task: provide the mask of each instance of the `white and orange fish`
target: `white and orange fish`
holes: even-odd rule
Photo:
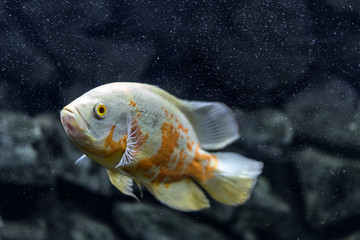
[[[136,197],[133,193],[132,186],[134,180],[139,186],[144,185],[159,201],[168,206],[179,210],[188,211],[200,210],[210,206],[208,200],[200,186],[219,202],[230,205],[242,204],[248,199],[255,184],[257,176],[262,172],[262,163],[244,157],[236,153],[228,152],[222,152],[210,153],[204,150],[218,150],[233,142],[239,137],[237,124],[233,113],[230,108],[221,103],[215,102],[187,101],[178,99],[158,87],[145,84],[120,82],[103,85],[93,89],[78,98],[65,107],[61,112],[61,122],[66,132],[77,147],[83,151],[85,155],[106,168],[111,182],[116,187],[124,194]]]

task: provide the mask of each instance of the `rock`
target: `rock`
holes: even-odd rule
[[[299,171],[300,181],[303,190],[303,194],[305,205],[305,212],[307,220],[311,226],[317,229],[331,229],[336,232],[336,225],[346,220],[356,217],[360,217],[360,204],[358,200],[360,197],[360,178],[359,174],[360,168],[360,163],[356,160],[342,158],[325,154],[313,148],[308,148],[298,152],[295,156],[295,164]]]
[[[21,109],[22,105],[20,101],[17,100],[19,99],[10,100],[12,95],[14,94],[15,96],[16,92],[9,83],[10,82],[5,79],[0,78],[0,110],[8,110]],[[1,68],[0,70],[1,72]]]
[[[261,155],[258,157],[269,157],[278,161],[282,159],[281,157],[286,149],[292,142],[294,134],[292,123],[286,114],[278,110],[272,109],[265,109],[247,113],[238,109],[234,109],[235,115],[239,124],[239,128],[240,138],[236,145],[239,149],[243,149],[244,147],[254,155]]]
[[[360,151],[360,109],[358,108],[359,100],[358,94],[353,87],[342,81],[334,80],[332,81],[323,83],[316,86],[309,87],[297,95],[287,104],[286,109],[287,113],[292,121],[294,125],[295,134],[298,138],[317,143],[328,148],[335,146],[353,151]]]
[[[337,68],[342,71],[344,75],[345,75],[351,79],[356,78],[360,76],[360,72],[359,68],[360,64],[360,37],[357,33],[357,31],[350,31],[345,28],[336,35],[342,36],[342,40],[334,54],[338,56],[341,64],[337,65]],[[349,83],[355,85],[360,90],[360,85],[357,81],[355,82],[349,79]],[[360,3],[358,7],[360,11]],[[331,64],[333,66],[337,64]],[[357,17],[357,15],[353,17]]]
[[[3,224],[3,227],[0,232],[0,239],[5,240],[43,240],[48,239],[47,236],[46,224],[44,219],[30,219],[32,220],[22,221],[9,221],[5,220]]]
[[[216,239],[229,239],[210,226],[194,220],[176,211],[173,211],[168,208],[158,206],[154,206],[144,203],[137,204],[120,203],[114,206],[114,218],[116,223],[130,238],[135,239],[153,240],[154,239],[196,239],[200,240],[205,239],[209,240]]]
[[[36,145],[42,141],[42,132],[39,123],[25,114],[6,111],[0,111],[0,153],[1,151],[0,160],[0,181],[13,184],[36,185],[41,186],[54,184],[55,177],[50,173],[45,159],[40,156],[36,149]]]

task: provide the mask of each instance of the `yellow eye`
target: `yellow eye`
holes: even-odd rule
[[[96,114],[99,118],[103,118],[105,117],[107,113],[107,109],[105,105],[101,103],[98,103],[95,107],[94,109]]]

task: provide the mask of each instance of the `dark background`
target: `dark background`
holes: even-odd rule
[[[359,107],[360,75],[360,2],[356,0],[335,0],[313,1],[308,0],[238,1],[118,1],[114,0],[72,1],[3,1],[0,6],[0,239],[197,239],[358,239],[360,227],[360,111]],[[116,191],[110,184],[104,169],[91,162],[85,162],[79,165],[72,164],[81,154],[65,135],[59,120],[59,110],[72,100],[96,86],[113,81],[135,81],[157,85],[180,98],[191,100],[223,101],[234,109],[239,123],[241,139],[227,149],[264,162],[264,171],[250,200],[245,205],[234,208],[212,202],[212,209],[194,213],[178,212],[161,205],[145,190],[141,205]]]

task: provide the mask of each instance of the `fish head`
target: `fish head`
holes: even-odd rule
[[[77,147],[81,150],[88,156],[99,163],[111,155],[116,154],[121,156],[124,152],[124,141],[122,141],[127,131],[127,113],[126,109],[121,107],[112,94],[106,94],[101,91],[91,91],[76,99],[61,110],[60,114],[61,122],[67,134]]]

